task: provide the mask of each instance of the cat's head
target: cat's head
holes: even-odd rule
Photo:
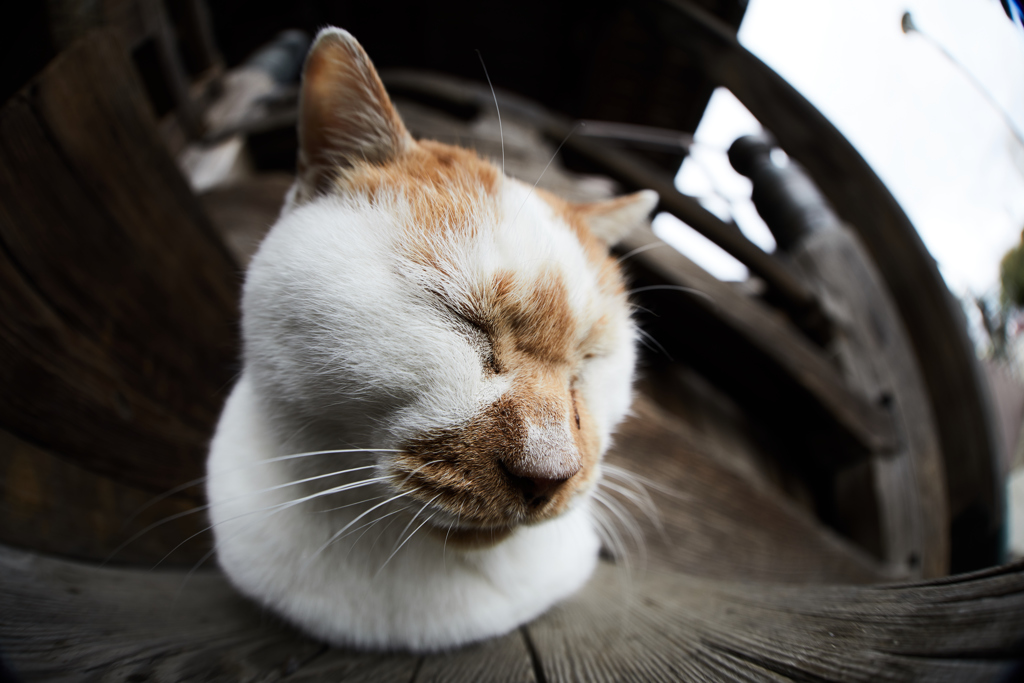
[[[622,275],[608,248],[647,216],[657,199],[651,191],[591,204],[573,204],[510,178],[471,151],[411,138],[389,99],[368,57],[352,36],[335,28],[318,35],[306,63],[301,99],[298,180],[284,212],[253,261],[244,289],[245,363],[282,439],[299,448],[375,447],[397,449],[374,460],[394,489],[431,506],[433,524],[454,541],[497,540],[518,525],[551,519],[587,494],[599,475],[599,462],[614,428],[629,408],[635,336]]]

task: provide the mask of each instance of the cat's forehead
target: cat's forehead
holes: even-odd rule
[[[361,195],[373,200],[383,197],[399,196],[409,204],[411,223],[408,228],[429,238],[438,230],[471,229],[475,223],[473,217],[479,210],[480,204],[494,197],[499,188],[500,171],[491,164],[469,150],[431,141],[421,141],[399,156],[383,164],[365,163],[343,170],[336,178],[336,189],[343,195]]]
[[[625,291],[619,270],[604,244],[592,236],[572,204],[532,186],[501,175],[500,170],[471,151],[425,140],[387,164],[359,164],[339,176],[336,184],[341,195],[364,197],[395,221],[393,249],[398,268],[409,274],[409,282],[429,292],[442,305],[469,319],[492,327],[521,350],[553,360],[563,358],[585,338],[600,333],[608,309],[625,307]]]

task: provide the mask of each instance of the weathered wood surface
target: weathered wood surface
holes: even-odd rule
[[[697,61],[708,78],[729,89],[774,136],[786,152],[808,170],[842,219],[853,227],[892,294],[921,369],[938,428],[948,484],[953,535],[953,568],[968,568],[996,560],[1000,552],[1005,512],[1003,482],[997,468],[999,448],[987,396],[959,306],[949,293],[936,266],[903,210],[852,145],[796,90],[739,44],[731,28],[685,0],[646,0],[631,6],[647,25],[684,50]]]
[[[801,431],[809,444],[831,446],[830,453],[820,456],[820,465],[826,468],[848,463],[867,453],[888,451],[895,447],[897,438],[890,416],[846,384],[844,378],[820,350],[797,331],[784,318],[719,281],[646,230],[637,230],[624,240],[619,249],[632,256],[624,262],[642,299],[656,302],[655,311],[663,313],[646,322],[668,352],[694,363],[702,372],[740,401],[751,413],[784,427],[796,418],[801,426],[790,425],[791,431]],[[842,431],[847,441],[827,438],[829,428]]]
[[[91,471],[55,454],[32,445],[0,429],[0,542],[37,551],[96,561],[151,566],[162,560],[164,564],[191,566],[209,551],[211,538],[200,531],[209,523],[194,497],[175,495],[158,500],[153,492],[130,486]],[[195,534],[199,535],[193,540],[182,543]],[[137,535],[136,541],[125,543]]]
[[[874,269],[857,237],[838,223],[809,235],[790,254],[796,266],[824,303],[838,330],[829,348],[842,366],[848,384],[885,407],[899,425],[901,442],[895,450],[871,458],[871,479],[865,484],[874,490],[878,507],[882,555],[895,573],[907,576],[942,576],[949,572],[949,508],[946,479],[935,421],[926,390],[906,331],[878,272]],[[848,519],[863,513],[864,490],[851,489],[844,500],[837,486],[836,505]]]
[[[616,491],[635,489],[614,475],[605,474],[602,496],[611,497],[642,530],[642,548],[632,541],[623,523],[617,523],[630,555],[619,559],[624,566],[642,566],[642,552],[649,567],[701,576],[743,580],[806,583],[868,583],[885,579],[885,569],[867,554],[815,520],[812,515],[765,482],[746,477],[716,459],[713,448],[690,421],[678,419],[641,395],[635,401],[632,417],[619,429],[613,448],[606,457],[607,463],[642,477],[640,482],[657,509],[657,519],[649,519],[644,510]],[[724,425],[712,425],[711,432]]]
[[[8,103],[0,113],[0,371],[5,390],[0,398],[1,427],[115,480],[159,493],[200,473],[205,444],[230,381],[236,345],[235,323],[239,274],[158,138],[136,80],[114,35],[101,32],[79,43],[53,62],[31,87]]]
[[[584,590],[526,627],[501,638],[450,653],[422,656],[329,649],[296,633],[236,595],[221,575],[211,571],[185,573],[102,568],[0,548],[0,648],[7,666],[26,681],[283,681],[622,681],[1000,681],[1018,673],[1024,635],[1024,566],[1018,565],[926,583],[874,587],[794,586],[724,581],[651,571],[630,576],[604,563]]]

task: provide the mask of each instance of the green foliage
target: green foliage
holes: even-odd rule
[[[1022,234],[1022,243],[1008,251],[1003,257],[1000,263],[1000,271],[1001,301],[1004,306],[1009,305],[1019,308],[1024,308],[1024,234]]]

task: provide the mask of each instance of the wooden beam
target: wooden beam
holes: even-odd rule
[[[851,391],[838,370],[825,357],[821,351],[781,316],[718,280],[657,238],[647,229],[634,231],[619,247],[625,254],[635,254],[624,263],[640,287],[633,290],[647,299],[665,302],[655,308],[656,317],[649,322],[660,331],[654,336],[671,353],[677,348],[703,373],[733,396],[755,416],[800,423],[808,438],[816,438],[822,466],[838,467],[871,453],[885,453],[897,448],[898,438],[890,416],[870,399]],[[817,432],[823,427],[813,420],[820,416],[847,437],[846,448]],[[810,412],[816,404],[824,413]],[[787,397],[798,402],[787,405]]]

